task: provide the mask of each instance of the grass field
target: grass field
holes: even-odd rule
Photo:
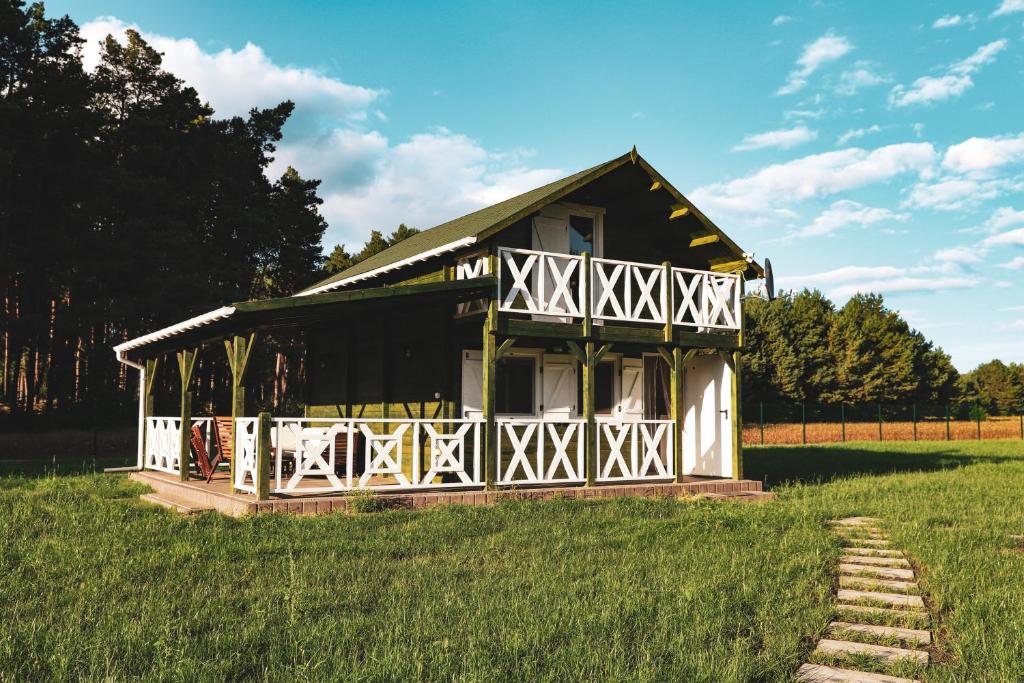
[[[1024,555],[1007,537],[1024,532],[1024,444],[1018,441],[940,443],[857,443],[844,446],[748,449],[747,476],[764,480],[780,493],[777,501],[760,504],[675,500],[559,501],[312,518],[264,517],[235,520],[211,514],[187,519],[137,502],[138,486],[114,475],[8,476],[0,479],[0,680],[243,680],[587,680],[788,681],[830,619],[838,544],[823,522],[839,515],[883,516],[894,540],[916,562],[940,635],[937,663],[922,674],[931,681],[1022,680],[1024,673]]]

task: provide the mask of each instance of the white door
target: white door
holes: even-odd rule
[[[482,414],[482,351],[477,351],[468,350],[463,352],[462,365],[462,418],[479,418]]]
[[[576,361],[573,357],[545,355],[543,361],[541,415],[549,419],[564,419],[575,418],[578,414]]]
[[[562,254],[569,254],[569,240],[568,223],[567,219],[539,216],[533,219],[532,248],[538,251]],[[565,303],[561,300],[553,301],[552,295],[555,289],[556,282],[550,267],[543,268],[543,277],[540,276],[541,269],[539,262],[534,268],[534,274],[532,283],[533,293],[546,309],[550,303],[565,310]],[[532,320],[554,322],[570,322],[571,318],[545,315],[533,315]],[[552,265],[563,269],[567,263],[557,260]]]
[[[622,382],[620,395],[619,412],[620,418],[625,421],[638,421],[643,419],[644,415],[643,397],[644,399],[643,366],[643,359],[629,358],[622,358]]]
[[[732,477],[732,430],[734,417],[731,413],[731,370],[719,355],[707,356],[696,356],[685,365],[684,373],[683,474],[694,475]]]

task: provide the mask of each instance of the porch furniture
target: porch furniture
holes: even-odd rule
[[[219,464],[223,461],[231,461],[233,450],[233,421],[231,416],[215,416],[213,421],[214,423],[214,434],[217,451],[217,453],[211,464],[211,469],[207,477],[207,483],[209,483]]]
[[[215,465],[211,464],[206,446],[205,440],[198,425],[191,426],[191,449],[194,455],[197,466],[201,475],[208,483],[212,477]]]

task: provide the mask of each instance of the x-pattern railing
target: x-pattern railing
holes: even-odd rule
[[[496,483],[505,485],[512,484],[545,484],[582,482],[585,478],[584,469],[585,421],[577,419],[555,420],[503,418],[498,420],[498,463]]]
[[[667,479],[674,476],[672,420],[644,420],[632,422],[597,421],[598,482],[657,479]]]
[[[523,249],[500,248],[498,280],[499,292],[499,310],[506,312],[556,316],[575,320],[585,317],[587,312],[596,320],[664,325],[667,319],[674,325],[706,330],[738,330],[740,326],[740,274],[721,273],[602,258],[591,258],[589,271],[584,273],[584,257]],[[590,281],[590,300],[585,302],[586,282]]]

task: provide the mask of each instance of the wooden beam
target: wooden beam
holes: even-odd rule
[[[710,268],[711,272],[722,273],[741,272],[745,271],[749,264],[745,259],[738,259],[719,263],[712,264]]]
[[[240,335],[235,335],[231,340],[225,339],[224,343],[232,376],[231,381],[231,438],[234,439],[237,418],[244,417],[246,412],[244,379],[248,368],[252,350],[257,335],[254,331],[247,337]],[[230,462],[230,483],[233,491],[235,479],[237,458],[232,443],[232,456]]]
[[[607,343],[600,347],[595,353],[591,361],[596,364],[601,362],[606,354],[613,348],[613,344]]]
[[[574,340],[566,340],[567,346],[578,362],[584,365],[586,364],[587,360],[585,352]]]
[[[191,410],[191,399],[190,386],[198,351],[197,349],[188,349],[177,352],[177,358],[181,382],[179,462],[179,476],[181,481],[188,481],[190,474],[190,455],[191,423],[192,419]]]
[[[483,456],[484,482],[487,489],[493,489],[498,455],[497,443],[498,439],[495,411],[496,407],[496,358],[495,335],[499,318],[498,305],[498,291],[489,298],[483,326],[482,345],[482,409],[484,421],[484,452]],[[497,257],[492,253],[488,257],[491,272],[497,272]]]
[[[591,288],[592,288],[591,277],[591,255],[585,250],[582,255],[583,279],[583,310],[584,316],[582,326],[582,333],[583,337],[588,338],[593,334],[593,325],[591,301],[592,297]]]
[[[657,351],[661,357],[666,363],[670,369],[674,368],[674,358],[670,350],[669,350],[664,347],[661,346],[657,347]]]
[[[732,362],[730,366],[732,370],[731,385],[731,400],[732,434],[733,479],[738,480],[743,479],[743,452],[742,435],[741,366],[741,351],[736,350],[732,352]]]
[[[680,347],[674,347],[672,351],[672,358],[670,378],[670,410],[672,421],[672,450],[674,466],[675,482],[683,483],[683,446],[682,442],[684,411],[683,392],[683,373],[685,362],[695,350],[691,349],[685,357]]]
[[[685,353],[682,359],[682,362],[684,365],[692,359],[696,354],[698,350],[694,348],[689,348]]]
[[[709,234],[698,236],[692,238],[689,244],[690,248],[694,248],[707,245],[719,243],[721,238],[716,234]]]
[[[670,221],[687,216],[690,212],[690,208],[688,206],[681,204],[673,204],[670,208],[670,212],[669,219]]]
[[[734,361],[730,352],[722,349],[718,349],[717,352],[718,354],[729,368],[735,371]]]
[[[258,414],[257,425],[256,464],[255,488],[256,488],[256,500],[269,500],[271,453],[272,448],[271,431],[272,422],[270,413],[265,411]]]
[[[598,469],[597,439],[595,413],[595,393],[596,379],[595,375],[596,365],[595,358],[596,354],[594,342],[588,340],[585,344],[586,360],[583,365],[583,416],[585,423],[585,442],[584,446],[585,458],[585,477],[587,486],[595,486]]]
[[[495,361],[500,360],[505,354],[515,343],[517,339],[516,337],[509,337],[502,342],[495,350]]]

